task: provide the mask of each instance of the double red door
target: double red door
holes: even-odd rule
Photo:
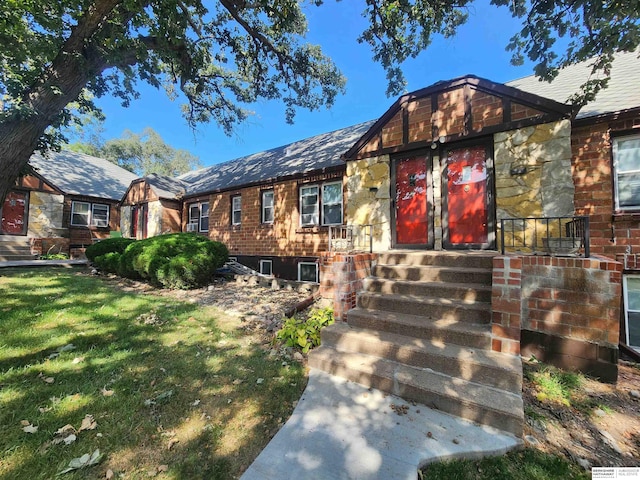
[[[441,152],[444,166],[440,191],[442,208],[441,217],[443,244],[444,248],[494,248],[492,214],[493,210],[490,183],[489,152],[486,145],[480,145],[446,148]],[[428,154],[396,158],[393,165],[394,181],[394,248],[413,247],[432,248],[434,244],[434,190],[432,186],[432,157]]]
[[[13,191],[8,193],[2,205],[1,214],[2,212],[2,218],[0,226],[0,234],[21,235],[26,234],[27,224],[28,193]]]

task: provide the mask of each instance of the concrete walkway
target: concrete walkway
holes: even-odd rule
[[[30,267],[60,266],[65,267],[85,266],[88,265],[88,260],[20,260],[18,261],[0,261],[0,268]]]
[[[422,405],[412,405],[401,399],[328,374],[311,368],[308,385],[291,417],[243,475],[240,480],[332,480],[336,479],[389,480],[416,480],[419,467],[436,460],[459,457],[472,458],[502,453],[521,445],[521,441],[510,435],[445,414]],[[391,407],[392,403],[400,412],[406,406],[406,414],[399,414]]]

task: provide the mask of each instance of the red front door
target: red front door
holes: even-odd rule
[[[487,154],[485,145],[451,149],[446,152],[447,176],[446,180],[447,196],[447,230],[444,235],[450,246],[472,246],[489,245],[489,210],[487,190]]]
[[[415,156],[402,159],[398,159],[395,163],[395,218],[396,246],[427,245],[429,241],[429,214],[427,157],[423,156]]]
[[[0,233],[15,235],[22,235],[26,233],[27,224],[26,217],[28,201],[28,194],[24,192],[10,192],[6,197],[2,207],[2,218],[0,228]]]

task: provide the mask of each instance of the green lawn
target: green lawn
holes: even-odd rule
[[[257,339],[240,328],[240,322],[216,309],[149,295],[124,293],[101,279],[66,269],[0,270],[0,426],[0,479],[49,479],[67,468],[72,460],[99,450],[101,457],[97,464],[63,474],[64,479],[112,478],[143,479],[221,479],[238,478],[290,414],[306,383],[303,366],[267,354]]]
[[[451,480],[588,480],[592,477],[583,469],[558,456],[550,455],[531,448],[527,448],[522,450],[511,452],[506,455],[498,457],[490,457],[479,460],[458,460],[433,464],[426,467],[420,475],[420,480],[438,480],[442,479]]]

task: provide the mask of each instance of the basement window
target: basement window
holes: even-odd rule
[[[625,315],[625,322],[626,344],[640,352],[640,275],[625,275],[623,278],[623,287]]]
[[[318,264],[313,262],[298,262],[298,281],[305,282],[319,283],[318,274]]]

